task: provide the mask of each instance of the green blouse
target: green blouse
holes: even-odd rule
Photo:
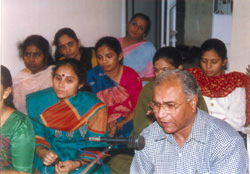
[[[32,173],[33,160],[35,148],[35,139],[34,130],[31,122],[28,116],[18,111],[14,111],[9,117],[3,125],[0,130],[1,134],[0,135],[0,170],[11,170],[20,171],[28,173]]]

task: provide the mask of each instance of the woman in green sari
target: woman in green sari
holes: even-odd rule
[[[0,174],[7,174],[9,173],[14,174],[20,174],[31,173],[32,171],[33,160],[35,147],[35,143],[34,130],[32,125],[28,117],[22,113],[13,109],[15,108],[12,102],[12,94],[11,96],[12,88],[12,78],[10,73],[8,69],[1,65],[1,119],[0,124],[1,122],[0,137]]]

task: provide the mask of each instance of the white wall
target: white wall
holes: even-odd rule
[[[95,42],[102,36],[109,35],[117,37],[121,36],[122,27],[121,22],[122,16],[122,1],[118,0],[1,0],[1,63],[9,68],[13,76],[24,67],[23,61],[19,59],[17,44],[21,42],[28,36],[32,34],[39,34],[43,36],[52,44],[54,35],[59,28],[66,27],[70,27],[74,30],[84,46],[94,46]]]
[[[236,71],[245,72],[245,70],[248,64],[250,64],[250,1],[248,0],[235,0],[234,2],[233,13],[232,34],[231,55],[231,57],[229,67],[229,71]]]

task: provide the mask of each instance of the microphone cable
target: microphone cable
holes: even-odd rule
[[[102,166],[104,169],[105,174],[108,174],[107,170],[103,162],[100,157],[96,154],[95,153],[87,152],[83,150],[80,149],[78,145],[78,144],[80,140],[84,140],[84,139],[82,136],[81,138],[77,140],[76,145],[77,150],[84,153],[93,155],[99,160],[102,165]]]

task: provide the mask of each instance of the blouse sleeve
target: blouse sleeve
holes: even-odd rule
[[[11,153],[12,157],[13,169],[17,171],[21,171],[25,172],[30,173],[32,172],[33,160],[35,148],[35,141],[34,130],[32,125],[28,117],[29,116],[24,116],[22,120],[20,120],[16,125],[12,125],[16,127],[13,136],[11,140]]]
[[[241,131],[243,126],[244,126],[246,119],[246,96],[245,89],[243,88],[237,88],[230,94],[229,98],[230,96],[229,100],[230,104],[228,108],[226,119],[225,121],[227,122],[234,127],[237,131]]]

